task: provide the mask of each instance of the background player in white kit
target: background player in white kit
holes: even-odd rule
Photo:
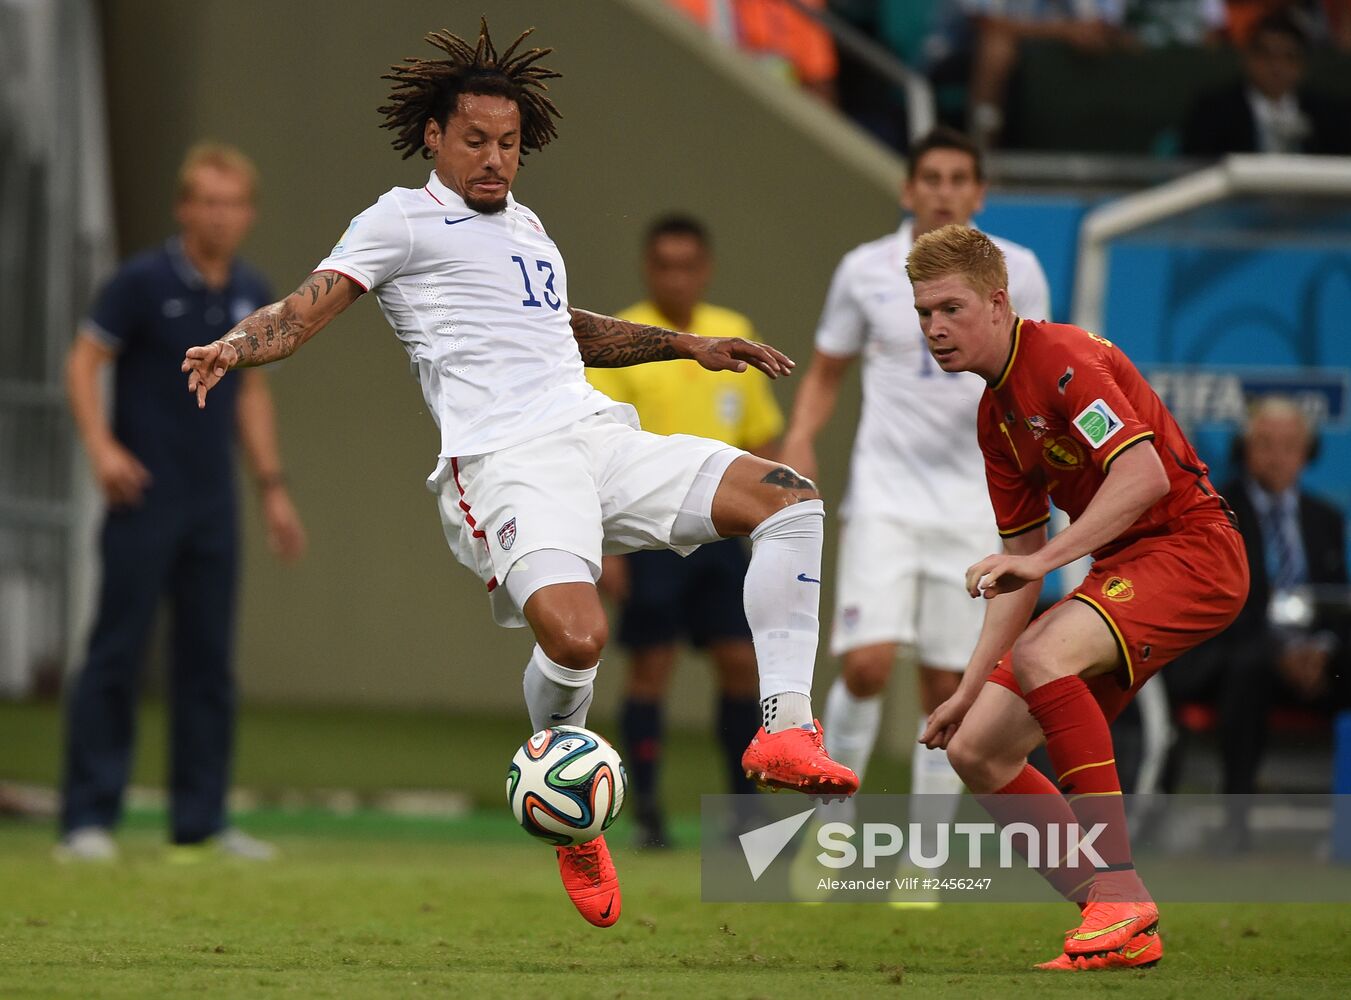
[[[900,644],[915,644],[919,663],[920,733],[929,713],[955,692],[982,625],[984,607],[966,595],[964,569],[997,548],[998,538],[976,437],[976,408],[985,384],[981,379],[941,372],[925,345],[904,266],[916,237],[950,223],[966,224],[981,207],[985,189],[980,151],[963,134],[940,127],[911,146],[901,204],[913,215],[896,232],[850,251],[837,268],[815,339],[815,354],[796,396],[782,454],[783,461],[811,479],[818,474],[813,442],[834,411],[842,378],[856,357],[862,356],[863,401],[844,502],[831,652],[842,658],[842,673],[830,690],[824,720],[830,754],[863,776],[878,734],[884,690]],[[1039,320],[1049,315],[1049,290],[1043,271],[1031,250],[995,237],[1007,259],[1012,303],[1018,315]],[[912,794],[955,795],[963,789],[943,750],[916,746],[912,764]],[[921,820],[950,821],[956,798],[924,800]]]
[[[858,787],[854,773],[828,759],[808,698],[817,642],[823,508],[812,484],[791,470],[718,442],[686,435],[658,436],[639,430],[632,409],[592,389],[582,370],[690,357],[708,369],[743,371],[750,363],[773,377],[791,372],[792,361],[765,344],[676,333],[571,308],[562,256],[538,218],[509,193],[523,154],[553,139],[557,114],[543,81],[558,76],[538,65],[549,49],[518,50],[527,32],[499,56],[483,23],[475,46],[445,32],[427,36],[448,58],[406,61],[385,78],[395,81],[384,125],[396,132],[393,147],[433,159],[435,167],[424,188],[393,188],[353,221],[331,253],[292,295],[249,316],[218,342],[188,350],[183,368],[200,404],[229,369],[286,358],[367,290],[375,290],[382,311],[404,345],[441,434],[440,460],[427,485],[437,493],[446,537],[458,561],[480,574],[499,625],[532,627],[537,642],[523,678],[525,697],[535,730],[557,723],[584,725],[608,624],[595,586],[603,552],[665,547],[685,552],[725,536],[750,536],[753,550],[745,584],[745,608],[757,655],[764,723],[741,760],[749,775],[764,784],[821,794],[848,795]],[[588,844],[558,850],[560,873],[574,905],[593,925],[610,926],[621,913],[618,881],[603,837]]]

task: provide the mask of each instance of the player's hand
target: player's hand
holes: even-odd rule
[[[616,603],[622,603],[627,600],[631,592],[631,577],[627,558],[622,555],[607,555],[602,557],[602,573],[597,585],[602,596]]]
[[[713,371],[727,371],[744,372],[748,366],[753,366],[772,378],[789,375],[795,366],[795,362],[778,350],[766,344],[735,338],[693,337],[690,349],[690,357],[706,369]]]
[[[92,458],[94,472],[100,488],[109,505],[115,507],[127,507],[140,505],[145,490],[151,485],[152,478],[145,466],[128,450],[116,441],[108,441]]]
[[[780,463],[789,467],[802,476],[814,482],[818,480],[819,469],[814,446],[810,441],[786,436],[777,459]]]
[[[261,501],[269,548],[273,555],[286,564],[291,564],[302,558],[307,546],[307,537],[303,524],[287,490],[280,485],[265,489]]]
[[[928,721],[925,729],[918,739],[919,743],[931,749],[946,749],[973,702],[960,690],[937,707],[928,717]]]
[[[188,348],[180,370],[188,375],[188,391],[196,393],[198,408],[204,408],[207,393],[218,384],[228,371],[238,363],[239,357],[237,350],[231,345],[220,341],[215,341],[208,345]]]
[[[1028,584],[1042,579],[1047,571],[1034,555],[1014,555],[1005,553],[988,556],[967,569],[965,578],[966,588],[971,598],[982,597],[988,600],[998,596],[1016,591]]]

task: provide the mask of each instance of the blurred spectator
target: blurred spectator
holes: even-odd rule
[[[1287,10],[1269,16],[1253,28],[1243,52],[1244,80],[1200,98],[1190,111],[1183,129],[1182,146],[1186,155],[1211,156],[1242,152],[1311,153],[1342,155],[1351,153],[1351,110],[1333,100],[1301,88],[1308,50],[1307,37]]]
[[[1063,43],[1085,52],[1103,52],[1120,40],[1121,5],[1118,0],[964,0],[965,11],[971,17],[975,35],[968,99],[968,130],[980,146],[996,146],[1005,124],[1005,104],[1009,79],[1015,70],[1023,43],[1035,40]]]
[[[1280,12],[1287,13],[1312,43],[1330,45],[1345,51],[1351,51],[1351,0],[1226,0],[1228,36],[1238,47],[1247,48],[1258,26],[1271,15]]]
[[[1256,792],[1256,777],[1267,742],[1268,713],[1274,704],[1302,704],[1331,708],[1338,693],[1344,691],[1351,659],[1347,613],[1335,605],[1346,598],[1345,515],[1327,502],[1301,490],[1299,480],[1317,448],[1314,430],[1299,407],[1285,398],[1267,397],[1255,407],[1236,444],[1241,471],[1238,479],[1220,490],[1235,510],[1249,559],[1251,582],[1247,601],[1237,620],[1223,633],[1170,666],[1162,673],[1174,704],[1213,700],[1218,712],[1218,731],[1223,764],[1223,792],[1243,796]],[[1331,601],[1306,589],[1310,587],[1332,588]]]
[[[600,590],[620,605],[619,641],[628,650],[628,673],[619,723],[642,847],[658,847],[670,843],[656,786],[663,745],[664,702],[682,637],[709,654],[716,672],[719,691],[716,724],[731,792],[754,792],[741,767],[742,752],[760,724],[757,662],[741,599],[748,557],[739,538],[702,546],[686,558],[666,549],[604,557]],[[678,361],[657,365],[587,369],[591,382],[612,398],[636,406],[643,429],[660,434],[688,433],[719,439],[754,453],[765,454],[782,429],[783,418],[764,375],[707,372],[693,362]],[[709,240],[702,223],[683,215],[656,220],[649,230],[644,248],[644,276],[649,299],[618,314],[621,319],[707,336],[756,338],[747,317],[701,301],[713,271]]]
[[[1222,39],[1226,22],[1225,0],[879,0],[866,6],[855,0],[849,6],[853,21],[871,32],[909,67],[927,75],[934,86],[939,120],[965,129],[983,146],[996,144],[1005,128],[1007,94],[1026,42],[1065,44],[1083,53],[1104,53],[1118,48],[1205,44]]]
[[[178,368],[187,347],[212,341],[273,297],[261,276],[235,257],[255,218],[256,169],[233,147],[207,144],[191,149],[180,170],[174,210],[181,234],[125,263],[106,284],[72,346],[67,364],[67,387],[73,416],[107,505],[101,536],[102,583],[86,661],[69,696],[59,858],[73,860],[112,860],[118,853],[111,832],[120,819],[132,755],[137,688],[153,619],[162,597],[170,600],[172,630],[168,680],[170,716],[170,818],[176,857],[186,859],[209,842],[226,854],[263,860],[273,854],[272,847],[227,826],[226,805],[234,727],[235,695],[231,656],[238,557],[234,463],[235,444],[241,444],[253,469],[271,549],[287,562],[301,556],[305,534],[286,487],[277,444],[273,403],[263,372],[252,368],[221,384],[225,405],[199,410]],[[102,403],[101,377],[110,364],[114,391],[111,422]]]
[[[1123,5],[1120,24],[1131,43],[1148,49],[1172,45],[1200,45],[1218,41],[1224,36],[1227,23],[1227,11],[1223,0],[1121,0]]]
[[[716,39],[749,53],[828,103],[836,103],[835,80],[838,68],[835,46],[829,31],[799,7],[825,9],[827,0],[673,0],[667,1],[703,27]]]

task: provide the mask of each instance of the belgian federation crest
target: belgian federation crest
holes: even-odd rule
[[[1132,581],[1127,578],[1115,576],[1106,581],[1102,587],[1102,595],[1115,602],[1123,602],[1130,601],[1135,595]],[[1144,658],[1148,658],[1147,652]]]
[[[500,545],[503,550],[511,550],[517,535],[516,522],[516,518],[513,516],[499,528],[496,534]]]

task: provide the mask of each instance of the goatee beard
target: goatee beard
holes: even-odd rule
[[[504,194],[500,199],[490,200],[473,198],[466,195],[463,200],[468,208],[481,214],[496,214],[504,211],[507,206],[507,198]]]

